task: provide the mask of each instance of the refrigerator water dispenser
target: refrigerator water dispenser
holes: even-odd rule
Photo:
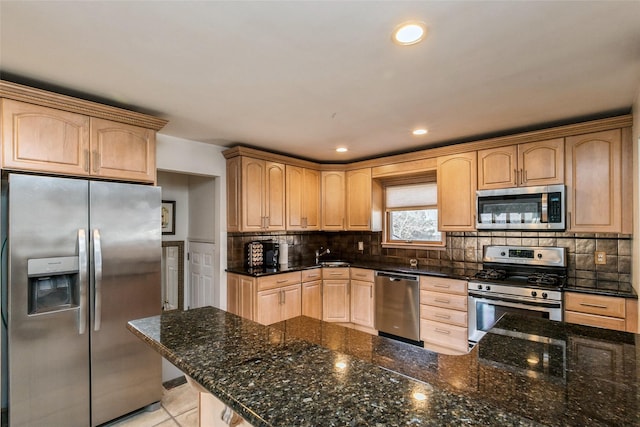
[[[77,307],[79,302],[79,260],[77,256],[61,257],[34,259],[28,259],[28,287],[29,295],[28,314],[31,315],[64,310]]]

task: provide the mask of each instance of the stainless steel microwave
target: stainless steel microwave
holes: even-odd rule
[[[478,230],[486,229],[499,230],[563,230],[567,227],[565,222],[566,212],[565,185],[552,185],[550,186],[522,187],[492,190],[477,190],[476,195],[476,226]]]

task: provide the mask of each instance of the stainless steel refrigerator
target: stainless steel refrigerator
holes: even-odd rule
[[[161,357],[126,329],[127,320],[160,314],[161,199],[160,188],[142,185],[16,174],[10,174],[2,179],[8,207],[8,327],[9,421],[11,426],[95,426],[159,401],[161,397]]]

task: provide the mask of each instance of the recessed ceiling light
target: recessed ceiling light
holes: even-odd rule
[[[426,135],[428,132],[428,130],[426,129],[416,129],[412,131],[412,134],[418,136],[422,135]]]
[[[418,43],[424,39],[426,35],[426,26],[423,22],[412,21],[410,22],[406,22],[396,27],[392,34],[392,40],[396,43],[402,45],[410,45]]]
[[[335,149],[337,150],[336,151],[341,153],[346,152],[349,150],[345,147],[339,147]]]

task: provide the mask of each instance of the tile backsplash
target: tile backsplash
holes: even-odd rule
[[[580,286],[591,287],[600,281],[609,281],[631,283],[632,245],[631,235],[557,232],[520,232],[493,231],[489,232],[453,232],[447,233],[445,249],[422,249],[382,248],[382,232],[280,232],[247,234],[249,233],[228,233],[228,267],[233,268],[243,267],[244,259],[244,244],[250,241],[272,239],[279,242],[287,242],[289,246],[288,255],[289,265],[307,264],[314,262],[314,251],[322,247],[331,249],[331,254],[323,257],[329,259],[342,259],[352,261],[369,261],[377,263],[406,264],[413,258],[418,259],[419,266],[439,266],[469,269],[481,269],[483,245],[559,246],[567,248],[569,275],[571,281]],[[594,251],[605,251],[607,264],[595,265]],[[358,251],[358,242],[364,242],[364,251]]]

